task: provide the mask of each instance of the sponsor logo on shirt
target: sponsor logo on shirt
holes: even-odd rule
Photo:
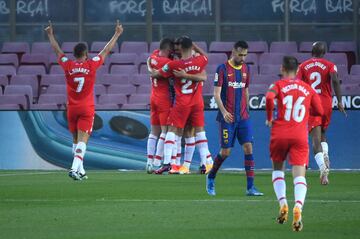
[[[241,88],[245,88],[246,84],[242,82],[228,82],[228,86],[231,87],[235,88],[233,89]]]

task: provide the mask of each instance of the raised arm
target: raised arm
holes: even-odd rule
[[[336,97],[338,101],[338,108],[340,112],[344,113],[345,117],[347,115],[343,105],[342,102],[341,97],[342,99],[341,94],[340,83],[338,78],[337,73],[331,73],[331,79],[333,86]]]
[[[199,54],[204,56],[207,57],[207,53],[202,49],[194,42],[193,43],[193,50],[194,50],[199,53]]]
[[[108,42],[104,48],[99,54],[105,61],[106,56],[111,52],[111,51],[115,45],[118,39],[121,35],[123,32],[123,28],[119,21],[120,20],[117,20],[115,30],[115,32],[113,36],[109,42]]]
[[[55,38],[53,28],[51,21],[49,21],[49,26],[46,27],[45,30],[47,33],[50,43],[53,48],[55,52],[58,57],[64,54]]]

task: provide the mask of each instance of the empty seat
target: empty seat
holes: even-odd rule
[[[151,90],[151,86],[149,85],[141,85],[137,87],[137,94],[150,94]]]
[[[139,73],[142,74],[147,74],[149,77],[150,73],[148,69],[147,65],[143,64],[141,66],[140,64],[140,69]]]
[[[101,95],[99,98],[99,104],[111,104],[122,105],[126,103],[127,103],[127,98],[126,94],[108,94],[104,95]]]
[[[276,74],[272,75],[262,75],[261,74],[254,76],[250,81],[250,83],[251,85],[256,84],[261,84],[259,85],[265,84],[269,86],[271,84],[280,79],[279,75]]]
[[[33,75],[17,75],[13,77],[10,82],[10,85],[26,85],[31,86],[33,94],[33,95],[35,98],[38,97],[38,81],[37,76]]]
[[[61,74],[65,76],[65,73],[63,69],[60,65],[52,65],[50,68],[49,74],[54,74],[58,75]]]
[[[129,75],[127,74],[105,74],[98,77],[96,83],[98,84],[102,84],[106,86],[116,84],[128,84],[129,82]]]
[[[350,74],[353,75],[360,75],[360,65],[353,65],[351,68]]]
[[[107,110],[117,110],[121,108],[121,105],[113,104],[96,104],[95,107],[96,111]]]
[[[282,65],[273,65],[263,64],[265,65],[260,65],[260,74],[265,75],[279,75],[280,73],[280,66]]]
[[[61,50],[62,49],[64,53],[73,53],[74,47],[80,42],[63,42],[61,46]],[[88,48],[88,44],[85,42],[81,42],[84,43]]]
[[[207,76],[207,80],[203,83],[203,94],[206,95],[211,95],[213,94],[214,84],[214,74],[213,76],[212,74]]]
[[[49,85],[49,86],[46,91],[45,93],[48,94],[60,94],[65,95],[67,93],[66,90],[66,85]]]
[[[94,86],[94,90],[95,96],[99,96],[105,94],[106,94],[106,89],[104,85],[97,84]]]
[[[253,53],[249,53],[246,58],[245,61],[247,64],[258,65],[258,58],[257,54]]]
[[[96,73],[97,75],[98,76],[106,74],[110,73],[109,72],[109,70],[107,66],[105,65],[101,66],[100,68],[98,68]]]
[[[139,65],[146,64],[147,64],[147,61],[150,55],[149,53],[143,53],[141,54],[140,54],[137,61]]]
[[[353,95],[355,96],[360,95],[360,85],[358,84],[345,84],[343,85],[342,86],[342,91],[343,95]]]
[[[66,80],[64,74],[54,74],[50,75],[46,75],[42,76],[42,77],[40,85],[42,87],[46,87],[50,85],[64,85],[66,84]]]
[[[253,84],[249,86],[249,94],[252,95],[265,95],[269,87],[269,85],[267,84]]]
[[[11,65],[17,67],[18,67],[19,63],[18,60],[18,56],[15,54],[0,54],[0,65]]]
[[[129,100],[129,104],[140,104],[149,105],[150,103],[150,95],[149,93],[147,94],[135,94],[130,96]]]
[[[42,54],[24,54],[21,59],[21,65],[42,65],[46,67],[47,67],[49,63],[49,59],[48,55]]]
[[[208,51],[207,43],[204,41],[195,41],[195,44],[200,48],[206,52]]]
[[[155,50],[160,48],[160,42],[158,41],[154,42],[152,42],[150,43],[149,52],[151,53]]]
[[[8,77],[5,75],[0,75],[0,86],[3,88],[8,85]],[[1,88],[0,91],[2,92]]]
[[[267,42],[263,41],[248,41],[248,52],[251,53],[261,53],[268,52],[268,46]]]
[[[21,54],[28,53],[30,52],[30,48],[28,43],[26,42],[4,42],[2,48],[1,52],[4,53],[10,53]]]
[[[51,55],[49,54],[53,53],[53,49],[50,43],[48,42],[35,42],[32,44],[31,53],[34,54],[40,54]]]
[[[304,62],[312,57],[310,53],[294,53],[290,55],[294,57],[298,60],[298,61],[300,65],[303,61]]]
[[[139,55],[142,53],[147,52],[148,52],[148,44],[145,42],[136,42],[124,41],[121,45],[120,53],[135,53]]]
[[[139,75],[134,75],[132,79],[131,81],[130,79],[130,83],[131,83],[136,86],[145,85],[150,85],[151,83],[150,76],[146,74],[137,74]]]
[[[360,75],[352,75],[348,76],[345,80],[342,81],[343,84],[356,84],[360,85]]]
[[[209,52],[214,53],[228,53],[232,51],[234,44],[234,42],[221,42],[215,41],[210,43]]]
[[[251,77],[255,75],[258,75],[259,73],[259,69],[258,71],[259,66],[257,65],[248,65],[250,74],[250,78]]]
[[[227,62],[228,58],[228,56],[224,53],[209,53],[208,56],[208,64],[213,65],[217,65],[222,64],[226,62]]]
[[[217,69],[220,64],[209,64],[206,66],[206,70],[207,74],[212,74],[216,73]]]
[[[62,94],[41,94],[38,101],[38,105],[48,105],[50,110],[51,108],[52,110],[51,106],[56,105],[58,109],[63,109],[66,103],[66,95]]]
[[[126,74],[130,75],[138,73],[138,68],[136,66],[132,65],[113,65],[110,69],[110,73],[113,74]]]
[[[150,108],[148,104],[125,104],[121,106],[121,109],[124,110],[149,110]]]
[[[268,64],[281,65],[283,60],[284,54],[282,53],[263,53],[260,57],[259,61],[259,65]]]
[[[128,96],[136,93],[136,87],[130,84],[125,84],[127,85],[110,85],[107,90],[108,94],[124,94]]]
[[[12,76],[16,75],[16,68],[14,66],[10,65],[0,65],[0,73],[1,75]]]
[[[133,53],[114,53],[116,54],[112,54],[108,62],[108,65],[110,65],[110,67],[114,65],[135,65],[137,64],[137,60],[138,58],[137,54]]]
[[[38,76],[44,75],[46,74],[46,70],[44,66],[40,65],[21,65],[18,69],[18,74],[21,75],[25,75],[23,74],[30,75],[40,75]]]
[[[21,94],[22,95],[16,94],[12,94],[10,95],[1,95],[0,98],[0,105],[2,105],[1,109],[15,109],[24,110],[28,109],[27,106],[27,101],[26,96]]]
[[[329,52],[356,52],[357,50],[356,42],[352,41],[335,41],[330,43]]]
[[[311,53],[312,51],[312,49],[314,42],[307,41],[305,42],[301,42],[299,46],[299,52],[306,52]],[[321,43],[325,44],[326,50],[327,48],[327,43],[325,42],[323,42]]]
[[[348,66],[347,57],[348,56],[344,53],[326,53],[324,57],[326,59],[332,62],[337,65],[343,65]]]
[[[270,52],[275,53],[281,53],[288,54],[293,53],[298,51],[297,44],[297,43],[293,41],[289,42],[285,42],[277,41],[276,42],[272,42],[270,45]]]
[[[27,85],[7,85],[5,88],[4,95],[25,95],[27,100],[26,108],[29,109],[32,107],[33,101],[33,94],[31,86]]]
[[[98,53],[102,51],[106,45],[108,43],[106,42],[100,41],[96,41],[92,43],[91,46],[90,52],[94,53]],[[115,45],[111,51],[111,53],[118,53],[119,51],[119,47],[118,43],[115,43]]]
[[[348,74],[348,68],[344,65],[338,65],[337,68],[338,75],[340,78],[341,79],[348,76],[349,72]]]

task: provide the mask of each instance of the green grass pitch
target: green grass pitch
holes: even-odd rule
[[[309,173],[307,178],[309,187],[303,215],[304,229],[300,234],[291,231],[291,221],[283,225],[278,225],[275,221],[278,211],[278,207],[272,187],[270,172],[258,172],[255,181],[258,188],[265,193],[265,197],[245,197],[245,173],[219,173],[216,183],[217,197],[209,197],[205,191],[205,177],[201,175],[148,175],[142,172],[88,171],[89,180],[79,182],[71,180],[64,171],[48,172],[22,171],[0,171],[0,238],[45,238],[78,239],[107,238],[165,238],[169,239],[208,238],[267,238],[305,238],[309,239],[360,238],[360,172],[332,172],[330,176],[330,186],[319,186],[318,172]],[[291,208],[293,205],[293,190],[291,174],[287,171],[287,195]]]

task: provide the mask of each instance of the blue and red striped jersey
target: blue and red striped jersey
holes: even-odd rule
[[[232,65],[230,61],[225,63],[218,66],[217,71],[215,75],[214,84],[215,87],[221,87],[221,99],[223,103],[226,110],[234,116],[234,121],[237,122],[241,120],[249,119],[249,113],[247,107],[247,102],[245,90],[249,85],[249,78],[250,78],[248,65],[244,64],[237,66]],[[217,121],[224,121],[223,116],[219,109],[217,117]]]

